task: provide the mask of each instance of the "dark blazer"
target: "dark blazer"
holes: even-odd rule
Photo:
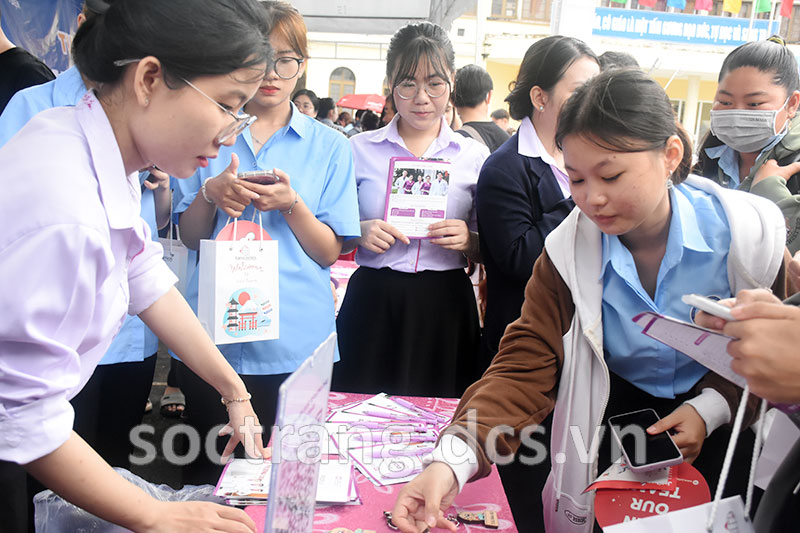
[[[550,166],[537,157],[528,157],[518,154],[518,134],[515,134],[488,158],[481,169],[477,186],[476,200],[480,245],[487,276],[486,311],[484,321],[484,348],[488,357],[493,357],[507,325],[518,318],[524,298],[524,289],[531,275],[534,263],[543,250],[545,237],[570,213],[574,206],[571,198],[565,199]]]

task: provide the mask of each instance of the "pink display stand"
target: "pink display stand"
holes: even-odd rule
[[[383,511],[392,511],[397,496],[403,485],[377,487],[356,470],[357,483],[362,505],[320,507],[316,509],[313,533],[324,533],[337,528],[372,530],[378,533],[392,532],[383,516]],[[464,511],[478,511],[489,509],[497,512],[499,520],[499,529],[490,529],[476,524],[461,524],[458,528],[459,533],[486,531],[517,532],[497,469],[493,467],[491,475],[478,481],[467,484],[461,494],[456,497],[454,504],[445,514],[453,514]],[[453,415],[458,399],[427,398],[421,397],[401,397],[421,407],[432,410],[447,416]],[[331,392],[329,398],[329,408],[337,407],[368,397],[364,395]],[[251,506],[244,509],[256,523],[256,531],[263,531],[266,511],[266,506]]]

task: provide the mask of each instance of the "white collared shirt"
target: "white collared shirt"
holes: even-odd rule
[[[518,153],[523,156],[539,158],[550,166],[565,198],[569,198],[571,194],[568,175],[561,169],[557,165],[554,159],[547,151],[543,145],[529,117],[524,117],[519,130],[518,149]]]

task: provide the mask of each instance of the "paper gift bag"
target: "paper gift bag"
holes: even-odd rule
[[[216,345],[277,339],[279,334],[278,241],[257,239],[260,235],[269,236],[262,230],[258,233],[239,231],[245,238],[241,240],[200,240],[199,270],[198,318]]]
[[[603,529],[604,533],[707,533],[706,523],[711,513],[713,501],[702,505],[671,512],[666,514],[639,519],[610,526]],[[746,515],[741,497],[739,495],[723,499],[719,502],[710,533],[754,533],[754,529],[749,519]]]
[[[175,286],[184,297],[185,293],[186,284],[190,275],[188,271],[189,258],[189,250],[182,242],[179,237],[178,229],[170,220],[170,225],[168,234],[166,238],[158,238],[164,250],[163,258],[172,272],[177,276],[178,280]],[[175,230],[175,235],[173,238],[173,226]]]

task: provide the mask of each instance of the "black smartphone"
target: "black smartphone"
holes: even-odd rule
[[[249,171],[240,173],[236,176],[240,179],[259,184],[266,185],[274,184],[280,180],[273,172],[264,170],[257,170],[255,171]]]
[[[631,470],[635,472],[642,472],[679,464],[683,462],[683,457],[680,450],[674,442],[667,431],[653,436],[647,433],[646,429],[661,420],[653,409],[643,409],[637,411],[609,417],[608,422],[613,436],[620,447]]]

